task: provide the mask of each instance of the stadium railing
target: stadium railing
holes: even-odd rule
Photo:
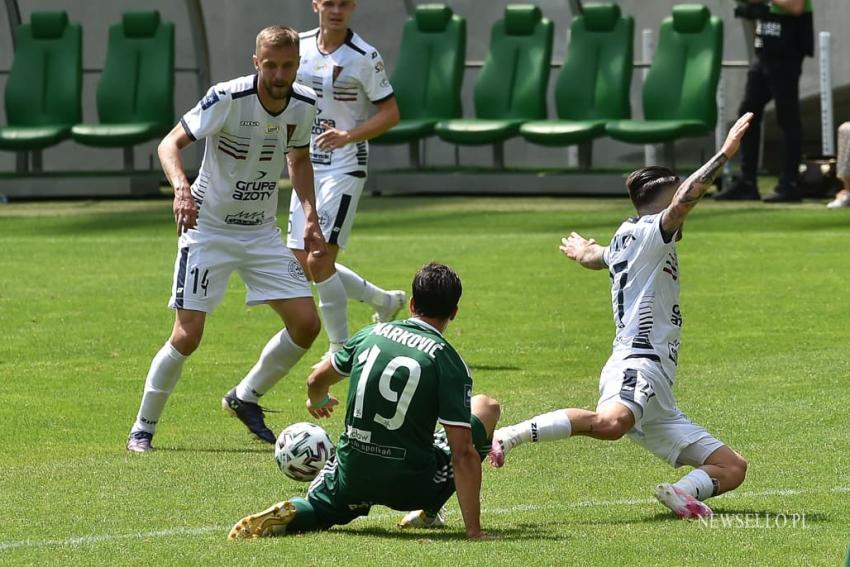
[[[474,89],[475,119],[457,119],[437,123],[435,131],[442,140],[458,145],[493,145],[495,165],[501,170],[504,166],[504,141],[518,135],[520,127],[524,122],[546,118],[546,94],[553,43],[553,23],[543,16],[539,8],[532,5],[508,5],[505,10],[504,18],[493,24],[489,52]]]
[[[605,125],[610,121],[631,118],[630,91],[632,72],[634,18],[622,15],[617,4],[586,4],[583,13],[572,20],[566,58],[555,87],[555,101],[559,119],[527,122],[520,127],[520,135],[529,142],[546,146],[562,146],[579,145],[579,167],[589,170],[592,160],[592,144],[594,139],[605,135]]]
[[[725,125],[717,120],[725,102],[719,81],[721,67],[747,68],[747,61],[723,62],[723,22],[702,5],[678,5],[661,25],[658,51],[653,55],[644,48],[644,61],[633,61],[634,20],[621,14],[614,3],[589,3],[575,7],[567,56],[563,64],[551,61],[551,24],[533,5],[515,5],[507,7],[504,18],[494,24],[490,50],[485,62],[466,61],[465,70],[480,69],[474,92],[476,119],[457,119],[438,123],[435,130],[440,139],[455,144],[455,167],[423,168],[417,159],[411,169],[374,170],[367,185],[373,194],[403,190],[407,192],[504,192],[563,193],[567,185],[571,193],[592,194],[620,192],[622,173],[619,169],[591,170],[593,140],[603,137],[645,145],[648,163],[656,163],[655,144],[664,144],[664,161],[674,167],[673,144],[678,139],[708,135],[715,129],[715,145],[725,137]],[[518,134],[531,144],[578,149],[578,171],[573,167],[542,170],[504,167],[504,142]],[[493,145],[495,168],[461,167],[458,145]],[[643,92],[644,120],[630,120],[630,88],[633,69],[647,69]],[[546,87],[550,70],[560,68],[553,99],[559,118],[545,119]],[[512,105],[523,95],[533,94],[524,109],[535,108],[521,116]],[[510,45],[519,38],[544,37],[537,47]]]
[[[9,124],[0,129],[0,149],[17,153],[14,171],[0,171],[0,199],[148,195],[160,194],[163,178],[161,170],[154,166],[152,154],[142,167],[135,167],[133,161],[134,144],[143,138],[155,140],[160,134],[148,136],[145,132],[159,129],[150,124],[162,122],[161,134],[168,131],[163,124],[173,119],[173,95],[175,78],[194,76],[198,97],[202,97],[211,83],[208,42],[201,0],[183,0],[189,17],[182,38],[189,37],[195,63],[191,66],[175,66],[173,53],[166,62],[162,57],[149,57],[137,51],[142,66],[130,65],[142,75],[140,81],[151,83],[139,91],[134,77],[130,77],[121,69],[114,68],[107,54],[107,69],[82,67],[82,30],[79,24],[69,24],[61,38],[34,38],[50,48],[34,58],[32,54],[32,25],[54,29],[57,23],[68,22],[64,12],[40,22],[40,12],[33,12],[30,24],[22,20],[18,0],[5,0],[5,6],[13,50],[12,67],[0,70],[0,77],[6,80],[6,112]],[[73,126],[77,126],[77,137],[96,147],[124,147],[124,168],[108,167],[60,169],[42,167],[42,149],[59,144],[52,152],[61,151],[63,141],[70,140]],[[78,127],[85,117],[81,101],[84,76],[105,74],[107,79],[99,81],[96,101],[99,122],[89,131]],[[174,50],[174,25],[156,24],[166,30],[166,36],[157,35],[158,50]],[[129,27],[138,27],[131,35],[142,32],[139,28],[154,23],[148,15]],[[108,82],[120,87],[103,98],[101,91]],[[76,34],[76,42],[64,43],[66,33]],[[203,145],[196,145],[197,163],[201,161]],[[191,179],[196,173],[196,164],[186,168]],[[121,49],[136,50],[131,41]],[[149,108],[161,103],[161,109],[153,113]],[[161,72],[170,70],[172,77],[163,77]],[[128,38],[144,42],[145,38]],[[137,96],[132,105],[127,102]]]
[[[426,4],[417,7],[412,17],[405,23],[401,45],[395,70],[390,78],[402,118],[399,124],[370,142],[379,145],[408,144],[410,149],[410,160],[413,167],[420,167],[420,142],[433,135],[435,126],[441,120],[456,118],[462,116],[461,94],[466,48],[466,20],[456,14],[446,4]]]
[[[175,37],[174,23],[162,21],[158,11],[124,13],[121,22],[110,27],[106,60],[97,89],[97,109],[100,122],[96,124],[79,124],[72,127],[71,134],[76,142],[84,145],[109,148],[124,147],[124,170],[134,170],[133,146],[163,136],[173,127]]]
[[[5,109],[8,125],[0,128],[0,150],[16,152],[16,172],[20,174],[28,170],[31,155],[33,171],[42,170],[42,150],[70,137],[72,126],[81,121],[82,59],[82,32],[79,24],[69,22],[66,11],[52,12],[33,12],[30,23],[20,25],[15,31],[16,48],[12,67],[5,88]]]
[[[643,88],[643,102],[644,120],[626,120],[611,122],[606,127],[607,134],[618,141],[639,144],[665,144],[665,163],[674,168],[673,143],[679,139],[710,134],[717,123],[717,91],[723,54],[723,21],[711,15],[707,7],[699,5],[679,5],[674,7],[672,16],[665,19],[660,28],[658,47]]]

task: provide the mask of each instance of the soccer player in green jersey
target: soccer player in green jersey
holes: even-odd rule
[[[331,386],[350,376],[344,429],[336,452],[310,486],[306,498],[291,498],[239,521],[230,532],[229,540],[328,529],[368,514],[373,504],[409,512],[399,527],[437,527],[445,524],[439,511],[456,490],[468,538],[484,538],[480,525],[481,462],[486,455],[501,411],[498,402],[484,395],[472,396],[472,379],[468,366],[442,334],[456,315],[463,287],[457,274],[445,265],[430,263],[421,268],[413,279],[409,319],[368,326],[349,339],[338,353],[319,364],[308,379],[307,410],[316,418],[328,418],[339,401],[328,392]],[[444,427],[435,434],[437,421]]]

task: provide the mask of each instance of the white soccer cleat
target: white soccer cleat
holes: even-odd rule
[[[655,496],[658,501],[673,511],[680,519],[691,519],[710,518],[713,514],[712,510],[705,504],[689,494],[669,483],[658,484],[655,490]]]
[[[398,290],[387,291],[387,306],[375,308],[375,312],[372,317],[373,323],[384,323],[393,321],[398,313],[406,304],[406,295],[404,291]]]
[[[435,516],[429,516],[422,510],[415,510],[407,513],[397,525],[401,529],[415,528],[432,529],[442,528],[446,526],[445,516],[441,509]]]
[[[850,190],[842,190],[835,196],[834,200],[828,203],[827,206],[829,208],[841,208],[850,207]]]
[[[295,518],[295,507],[288,500],[276,504],[265,510],[256,514],[248,516],[239,521],[229,532],[228,539],[230,540],[277,536],[285,534],[287,525]]]

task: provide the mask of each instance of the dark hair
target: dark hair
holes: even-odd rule
[[[415,311],[417,315],[440,319],[446,319],[450,317],[457,306],[462,293],[462,286],[459,276],[449,267],[440,263],[431,262],[419,269],[413,279],[412,290]]]
[[[631,199],[635,207],[639,209],[652,201],[656,196],[659,191],[679,182],[679,177],[671,170],[665,167],[657,166],[649,166],[637,170],[631,173],[626,180],[626,185]]]

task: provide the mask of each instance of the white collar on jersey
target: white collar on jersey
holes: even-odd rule
[[[442,337],[442,333],[437,329],[428,323],[416,317],[411,317],[407,320],[428,330],[430,330],[436,333]]]

